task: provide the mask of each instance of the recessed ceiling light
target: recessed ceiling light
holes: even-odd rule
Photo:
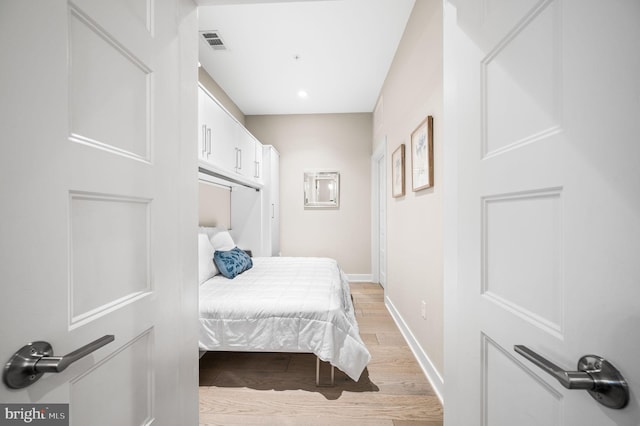
[[[302,90],[299,90],[301,91],[298,91],[298,96],[301,98],[305,98],[309,95],[308,94],[306,91]]]

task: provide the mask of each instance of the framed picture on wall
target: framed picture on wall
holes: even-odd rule
[[[433,117],[429,116],[421,122],[411,135],[411,156],[412,178],[412,191],[417,191],[428,188],[433,187],[434,183],[433,150]]]
[[[392,154],[392,197],[400,197],[405,195],[405,144],[401,144]]]

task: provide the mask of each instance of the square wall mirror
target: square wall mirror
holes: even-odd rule
[[[304,172],[304,207],[312,209],[316,208],[333,209],[339,208],[339,172]]]

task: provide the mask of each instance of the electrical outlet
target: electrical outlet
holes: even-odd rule
[[[426,320],[426,303],[423,299],[423,301],[421,301],[421,315],[424,320]]]

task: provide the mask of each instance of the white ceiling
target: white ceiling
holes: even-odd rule
[[[415,0],[199,0],[199,30],[217,30],[226,46],[226,51],[214,51],[200,37],[200,63],[246,115],[320,113],[372,112],[402,35]],[[309,95],[301,99],[297,93],[303,89]]]

